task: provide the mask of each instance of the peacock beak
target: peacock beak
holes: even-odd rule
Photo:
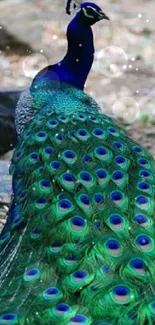
[[[98,19],[100,20],[105,19],[106,20],[110,20],[110,18],[109,17],[105,15],[106,14],[101,11],[99,14]]]

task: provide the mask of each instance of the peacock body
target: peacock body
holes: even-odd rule
[[[154,265],[155,257],[154,221],[155,205],[155,164],[153,158],[146,149],[142,147],[127,136],[121,127],[109,117],[105,116],[96,102],[79,87],[60,80],[59,84],[54,84],[48,73],[44,78],[36,77],[30,89],[33,103],[34,116],[24,129],[17,123],[20,136],[12,161],[11,170],[13,177],[13,189],[14,195],[7,221],[0,238],[0,325],[82,325],[127,325],[138,325],[155,324],[155,269]]]

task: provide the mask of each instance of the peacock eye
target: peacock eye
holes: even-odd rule
[[[93,15],[93,12],[92,8],[87,8],[86,11],[87,9],[87,14],[91,15],[92,13]]]

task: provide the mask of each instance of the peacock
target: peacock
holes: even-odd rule
[[[16,123],[18,142],[14,152],[10,168],[13,178],[12,185],[13,191],[12,200],[6,224],[0,237],[0,325],[147,325],[155,324],[155,230],[154,226],[155,206],[155,163],[148,151],[128,137],[123,129],[110,117],[106,116],[93,98],[84,92],[84,85],[93,62],[94,54],[93,34],[91,26],[102,19],[109,19],[99,6],[90,2],[83,2],[79,7],[67,30],[68,48],[66,56],[57,64],[47,67],[36,75],[29,89],[21,98],[17,106]],[[68,1],[66,11],[70,13],[71,1]]]

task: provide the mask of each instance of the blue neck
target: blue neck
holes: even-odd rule
[[[66,55],[62,61],[55,65],[49,66],[47,71],[47,67],[40,72],[35,78],[34,81],[44,78],[45,79],[52,79],[52,72],[57,74],[59,80],[70,84],[78,88],[83,90],[85,82],[92,65],[94,57],[94,52],[93,35],[91,27],[87,25],[82,21],[80,13],[79,12],[71,22],[68,27],[67,32],[68,46],[68,50]],[[46,69],[46,74],[45,72]]]

